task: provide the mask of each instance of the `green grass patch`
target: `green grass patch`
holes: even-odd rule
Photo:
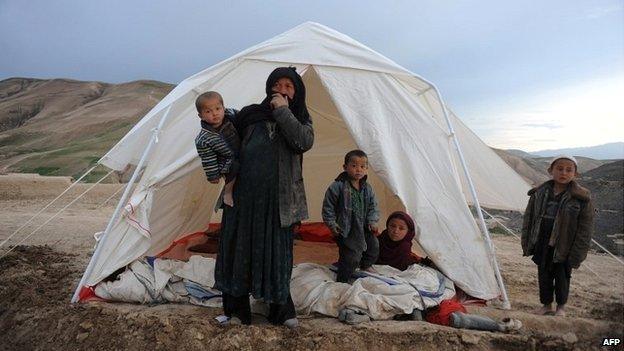
[[[70,135],[55,135],[20,133],[0,138],[0,142],[6,144],[6,147],[0,147],[3,154],[8,155],[33,154],[11,166],[9,170],[15,172],[37,173],[42,175],[71,176],[76,179],[91,167],[134,126],[136,120],[125,120],[120,122],[102,124],[95,132],[82,134],[77,138]],[[109,171],[104,167],[98,167],[93,173],[83,179],[87,182],[93,182],[98,180]],[[107,183],[117,182],[116,177],[110,177],[103,181]],[[17,145],[22,141],[24,145]]]
[[[54,155],[54,153],[35,155],[21,161],[14,165],[12,171],[28,173],[37,173],[43,175],[66,176],[70,176],[77,179],[90,168],[95,165],[100,158],[99,156],[94,156],[94,152],[85,150],[72,154]],[[109,171],[104,167],[98,167],[87,177],[82,181],[90,182],[98,180]],[[106,179],[105,182],[116,182],[116,179]]]
[[[82,181],[88,183],[94,183],[98,181],[103,177],[110,171],[106,169],[101,168],[103,169],[97,169],[94,170],[86,176],[84,177]],[[115,176],[111,175],[105,179],[101,182],[106,183],[117,182]],[[85,173],[87,169],[83,170],[85,171],[80,172],[73,176],[75,180],[76,179],[77,179]]]
[[[30,172],[28,173],[38,173],[39,175],[46,176],[53,175],[57,175],[59,174],[55,174],[61,169],[58,167],[36,167]]]
[[[16,133],[12,133],[2,137],[0,137],[0,147],[5,147],[7,146],[16,147],[31,141],[41,136],[40,134],[28,133],[22,133],[18,132]]]

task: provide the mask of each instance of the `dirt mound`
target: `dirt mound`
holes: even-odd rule
[[[93,303],[70,305],[69,299],[82,271],[76,264],[77,255],[57,252],[46,246],[19,246],[0,262],[0,295],[0,350],[50,349],[127,349],[132,350],[159,349],[272,350],[276,349],[325,350],[388,350],[417,349],[424,350],[457,349],[476,350],[537,350],[600,349],[599,343],[602,337],[617,337],[617,330],[623,329],[621,324],[584,319],[557,319],[553,317],[538,317],[516,312],[507,312],[485,308],[471,308],[472,311],[498,318],[503,315],[511,315],[522,320],[527,328],[518,334],[508,334],[461,330],[419,322],[378,321],[352,326],[342,324],[333,318],[318,317],[302,318],[300,330],[295,332],[266,324],[262,317],[256,316],[253,326],[219,327],[213,318],[221,313],[220,309],[171,304],[151,306],[115,303]],[[605,309],[591,314],[621,313],[621,303],[616,311]]]

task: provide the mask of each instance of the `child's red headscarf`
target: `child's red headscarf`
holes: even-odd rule
[[[379,242],[379,256],[376,264],[384,265],[388,265],[404,271],[407,267],[419,261],[417,257],[413,255],[411,250],[412,246],[412,241],[415,235],[415,225],[413,220],[407,213],[400,211],[396,211],[389,216],[386,222],[386,228],[378,238]],[[402,240],[398,241],[393,241],[388,234],[387,229],[390,220],[395,219],[395,218],[403,220],[406,224],[408,228],[408,232]]]

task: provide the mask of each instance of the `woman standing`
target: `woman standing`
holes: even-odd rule
[[[313,146],[314,135],[310,117],[305,102],[305,86],[294,68],[282,67],[274,70],[269,76],[266,83],[266,97],[261,103],[244,107],[236,117],[235,124],[242,140],[240,155],[240,169],[234,192],[234,207],[225,207],[223,217],[223,225],[215,271],[215,288],[223,292],[224,314],[231,318],[231,322],[251,323],[249,294],[269,304],[269,321],[274,324],[283,324],[293,329],[298,326],[293,302],[290,293],[290,282],[293,259],[293,225],[307,218],[308,214],[302,175],[302,154]]]

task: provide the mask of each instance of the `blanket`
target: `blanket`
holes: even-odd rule
[[[453,282],[435,269],[415,264],[410,266],[403,272],[390,266],[374,265],[373,272],[358,272],[355,281],[351,284],[335,282],[336,274],[331,267],[312,263],[302,263],[293,267],[290,290],[298,315],[309,315],[315,313],[336,317],[341,309],[348,308],[362,312],[368,315],[374,320],[390,319],[397,314],[409,314],[415,309],[422,310],[439,305],[441,301],[453,297],[455,293]],[[95,289],[96,295],[107,300],[143,303],[164,303],[168,302],[187,303],[210,307],[222,307],[221,293],[213,288],[215,259],[194,255],[187,262],[170,259],[143,259],[135,261],[113,281],[105,281],[98,284]],[[256,306],[264,303],[252,299],[252,310],[262,310]]]

